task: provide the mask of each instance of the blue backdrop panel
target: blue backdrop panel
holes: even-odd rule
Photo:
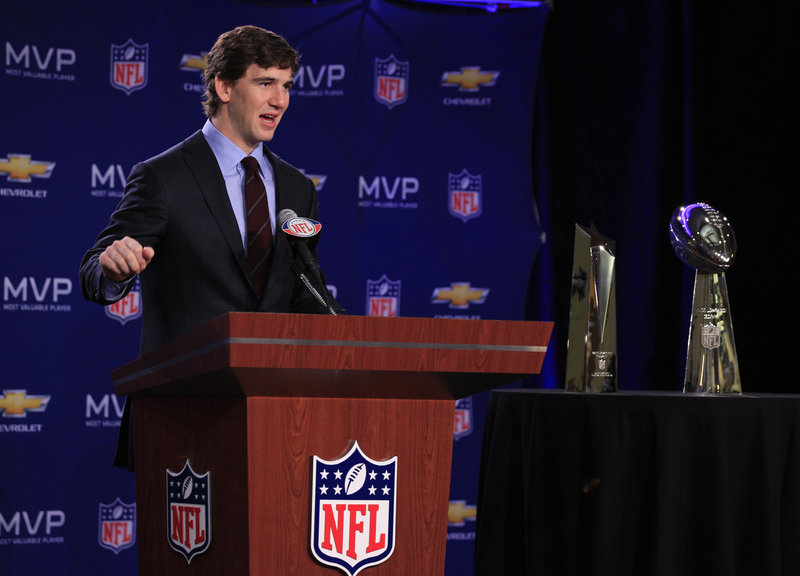
[[[220,32],[241,24],[253,23],[281,33],[303,53],[288,112],[270,148],[310,176],[318,186],[323,227],[319,258],[337,297],[352,315],[385,314],[507,319],[522,319],[530,272],[538,251],[540,233],[531,181],[531,122],[536,54],[547,14],[544,8],[493,14],[472,10],[423,9],[398,2],[358,1],[311,5],[228,2],[89,2],[75,8],[53,0],[7,6],[0,24],[0,91],[5,117],[0,136],[0,234],[5,248],[0,264],[2,288],[0,380],[0,573],[11,576],[34,574],[137,574],[134,476],[111,467],[123,402],[114,395],[108,372],[137,356],[141,311],[138,289],[114,307],[103,308],[82,301],[77,276],[79,262],[121,197],[126,176],[136,162],[160,152],[200,128],[205,119],[201,108],[203,57]],[[478,459],[485,395],[479,395],[457,403],[447,566],[448,574],[471,574]]]

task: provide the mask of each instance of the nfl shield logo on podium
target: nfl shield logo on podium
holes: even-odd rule
[[[176,474],[167,468],[167,513],[169,545],[175,550],[183,554],[188,564],[194,556],[208,550],[211,538],[211,522],[210,515],[211,505],[210,472],[200,475],[194,472],[188,459],[182,470]]]
[[[395,518],[397,457],[382,461],[372,460],[362,452],[356,441],[348,453],[338,460],[326,461],[313,455],[312,478],[312,490],[311,549],[314,557],[323,564],[338,568],[350,576],[354,576],[366,568],[386,561],[393,553],[395,541]]]

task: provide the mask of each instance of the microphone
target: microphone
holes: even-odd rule
[[[304,274],[298,270],[294,271],[309,291],[317,300],[332,315],[340,314],[327,300],[323,294],[327,294],[319,266],[307,243],[307,238],[312,238],[318,234],[322,227],[321,223],[309,218],[299,217],[292,209],[283,209],[278,215],[278,224],[280,228],[287,236],[291,244],[307,269],[311,272],[312,277],[322,292],[314,288]]]
[[[283,232],[289,237],[290,242],[298,255],[317,281],[321,283],[321,273],[317,262],[308,246],[307,239],[312,238],[318,234],[322,227],[321,223],[308,218],[299,217],[296,212],[290,209],[282,209],[278,215],[278,224]]]

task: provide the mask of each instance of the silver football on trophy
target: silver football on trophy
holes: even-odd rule
[[[727,218],[714,208],[704,203],[695,203],[679,207],[674,213],[670,221],[670,237],[673,248],[680,259],[687,265],[698,270],[715,273],[723,272],[731,266],[735,258],[737,247],[733,229]]]

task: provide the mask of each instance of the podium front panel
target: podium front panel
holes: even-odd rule
[[[315,560],[310,552],[311,457],[333,460],[345,454],[355,440],[368,457],[382,461],[397,456],[396,521],[394,551],[385,562],[368,568],[372,576],[407,574],[440,576],[443,572],[452,444],[453,400],[261,397],[241,398],[177,398],[135,397],[133,407],[137,454],[147,453],[147,463],[137,463],[137,502],[142,511],[137,538],[145,554],[140,555],[140,573],[152,576],[208,575],[224,573],[231,576],[254,574],[310,575],[342,573]],[[188,460],[197,474],[210,473],[211,497],[211,543],[206,551],[191,558],[191,563],[169,545],[166,470],[179,471]]]

